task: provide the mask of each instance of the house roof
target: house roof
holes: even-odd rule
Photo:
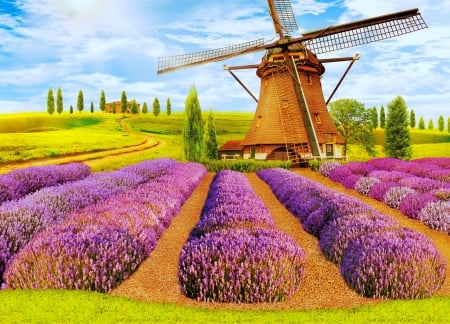
[[[241,145],[242,140],[230,140],[222,145],[219,149],[219,151],[240,151],[243,149],[243,145]]]

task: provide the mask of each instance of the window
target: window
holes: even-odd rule
[[[321,124],[321,119],[319,114],[318,113],[314,113],[314,117],[317,124]]]
[[[286,99],[282,99],[281,102],[281,107],[283,108],[287,108],[288,106],[288,100]]]
[[[257,128],[260,127],[262,116],[258,116],[257,122],[256,125]]]
[[[312,83],[312,78],[311,74],[306,74],[307,84],[311,85]]]

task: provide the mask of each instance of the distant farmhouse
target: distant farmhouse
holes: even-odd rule
[[[105,104],[105,113],[115,113],[119,114],[122,113],[121,108],[121,101],[113,101],[115,102],[110,102]],[[125,112],[123,113],[130,114],[131,114],[131,109],[132,101],[128,101],[127,104],[127,108]],[[140,113],[140,105],[141,104],[137,103],[137,113]]]

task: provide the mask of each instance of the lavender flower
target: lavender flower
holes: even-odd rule
[[[363,177],[359,178],[355,185],[354,189],[359,193],[363,195],[368,196],[369,193],[372,187],[375,183],[377,183],[381,182],[381,180],[377,178],[368,176],[369,177]]]
[[[418,216],[419,220],[421,220],[424,224],[433,229],[443,231],[450,235],[450,201],[440,201],[436,202],[430,202],[423,208],[421,210]]]
[[[319,173],[324,176],[327,177],[329,176],[329,172],[335,168],[342,165],[338,162],[334,161],[326,161],[322,163],[321,164],[319,167]]]
[[[342,179],[349,175],[353,174],[351,169],[345,165],[343,165],[338,167],[337,167],[330,171],[328,176],[329,178],[330,179],[335,182],[342,182]]]
[[[384,203],[388,206],[392,208],[399,209],[401,203],[404,198],[408,195],[415,192],[414,189],[412,189],[408,187],[391,187],[385,194],[383,200]]]
[[[355,189],[355,186],[358,181],[361,177],[364,177],[360,174],[353,174],[346,176],[342,179],[341,184],[346,188],[351,189]]]
[[[363,296],[377,298],[414,299],[430,297],[443,285],[445,279],[446,265],[445,259],[427,237],[417,232],[407,229],[402,230],[386,231],[363,236],[356,240],[351,241],[345,253],[340,267],[342,275],[349,286]]]
[[[180,255],[178,273],[181,290],[187,297],[196,299],[201,301],[250,303],[261,302],[275,302],[285,300],[294,294],[304,279],[305,263],[305,255],[292,238],[280,232],[273,230],[253,229],[231,229],[217,231],[188,241],[184,246]]]
[[[384,201],[384,197],[388,190],[394,187],[398,187],[401,186],[397,183],[399,182],[387,181],[388,182],[383,181],[382,182],[376,183],[372,186],[370,191],[369,194],[370,197],[382,202]]]

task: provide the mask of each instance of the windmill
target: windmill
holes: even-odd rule
[[[278,40],[266,44],[262,39],[200,52],[158,58],[158,74],[169,72],[202,64],[219,61],[242,55],[259,51],[266,51],[259,64],[242,66],[224,67],[258,103],[249,131],[240,144],[244,158],[291,160],[295,164],[300,164],[311,158],[332,156],[341,157],[346,154],[342,150],[342,141],[332,121],[327,109],[327,104],[358,56],[327,59],[319,59],[316,55],[387,39],[413,32],[427,27],[417,8],[329,27],[305,33],[297,38],[290,34],[298,29],[290,0],[267,0],[268,6]],[[323,63],[349,61],[349,66],[329,98],[326,102],[322,90],[321,78],[325,70]],[[256,67],[256,74],[261,80],[259,99],[254,96],[232,71]]]

